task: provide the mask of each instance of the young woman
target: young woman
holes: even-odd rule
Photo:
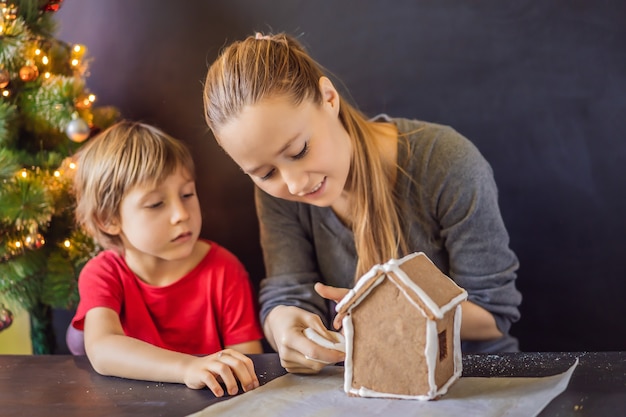
[[[515,286],[518,259],[509,247],[509,239],[499,211],[496,186],[490,166],[470,142],[450,127],[414,120],[393,118],[383,115],[370,120],[343,99],[322,70],[297,41],[286,34],[256,35],[229,45],[209,68],[204,89],[205,118],[219,144],[257,185],[256,199],[267,278],[261,282],[260,297],[262,326],[269,343],[278,351],[283,366],[290,372],[316,372],[326,364],[343,360],[343,353],[318,346],[303,335],[304,328],[311,327],[333,340],[327,329],[334,317],[333,305],[371,266],[417,251],[424,251],[443,272],[468,291],[469,299],[462,305],[462,347],[465,352],[517,351],[517,341],[509,333],[510,325],[518,319],[521,296]]]
[[[256,314],[247,272],[235,256],[217,243],[199,238],[202,220],[195,184],[193,160],[187,148],[181,143],[153,126],[123,121],[102,132],[80,151],[74,185],[77,201],[76,215],[79,223],[106,249],[88,262],[82,270],[79,279],[80,304],[68,332],[68,345],[73,353],[85,351],[95,370],[100,374],[143,380],[182,383],[193,389],[208,387],[217,396],[238,393],[238,380],[246,391],[260,386],[252,362],[245,354],[262,353],[262,334]]]

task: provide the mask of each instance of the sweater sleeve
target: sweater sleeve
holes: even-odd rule
[[[509,237],[500,213],[498,202],[498,192],[491,167],[473,144],[450,127],[442,130],[431,151],[429,163],[430,178],[435,178],[430,185],[433,198],[432,209],[439,221],[440,233],[449,256],[449,276],[468,291],[468,299],[493,314],[498,328],[506,335],[509,331],[511,324],[520,318],[518,307],[521,302],[521,295],[515,285],[519,264],[516,256],[509,246]]]
[[[262,325],[270,310],[279,305],[296,306],[318,315],[327,326],[329,311],[325,300],[314,291],[314,284],[321,280],[311,233],[311,220],[307,210],[296,203],[278,199],[271,196],[255,187],[255,198],[260,226],[260,236],[266,272],[266,277],[261,281],[259,292],[260,316]]]

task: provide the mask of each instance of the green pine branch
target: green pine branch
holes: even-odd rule
[[[0,148],[8,148],[16,145],[19,129],[19,118],[18,109],[16,105],[12,103],[4,101],[0,101]],[[2,161],[0,161],[0,169],[2,169]]]
[[[37,35],[44,37],[51,37],[57,30],[58,26],[57,22],[53,19],[53,14],[49,13],[42,13],[42,6],[49,2],[43,0],[19,0],[11,2],[17,6],[18,16],[23,19],[31,30]]]
[[[12,309],[24,308],[30,313],[33,350],[36,354],[53,353],[54,347],[51,319],[52,308],[74,308],[78,302],[77,278],[85,263],[101,250],[92,239],[76,226],[73,211],[75,202],[72,192],[71,158],[82,145],[69,140],[65,132],[69,122],[77,115],[90,125],[94,134],[120,119],[119,111],[113,107],[97,107],[83,101],[89,93],[84,78],[90,59],[83,51],[75,52],[69,44],[54,38],[56,27],[52,12],[46,10],[49,0],[17,0],[7,4],[8,12],[0,22],[3,30],[0,34],[0,73],[3,83],[0,87],[0,293]],[[71,57],[80,59],[79,65],[71,64]]]
[[[33,38],[34,36],[27,27],[23,20],[19,18],[10,23],[6,22],[0,44],[0,62],[3,68],[13,74],[17,74],[19,70],[25,63],[29,45],[29,40]]]
[[[21,114],[25,135],[20,138],[20,146],[35,151],[42,149],[53,149],[68,145],[70,143],[64,131],[65,127],[72,119],[72,115],[76,110],[74,106],[74,100],[85,90],[84,80],[74,77],[54,76],[46,80],[30,84],[19,97],[18,104]],[[86,123],[91,122],[90,112],[84,112],[82,116],[86,117]]]
[[[41,180],[41,176],[37,175],[28,175],[25,179],[18,176],[12,181],[7,181],[0,190],[0,221],[7,223],[13,223],[18,231],[36,225],[45,224],[49,222],[54,211],[53,201],[51,199],[50,193]]]
[[[22,255],[12,258],[10,262],[0,262],[0,294],[2,294],[10,306],[17,306],[29,310],[38,304],[41,294],[43,278],[42,278],[46,263],[45,253],[42,251],[26,251]]]

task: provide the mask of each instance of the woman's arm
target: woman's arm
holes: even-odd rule
[[[498,192],[492,169],[488,163],[472,143],[450,128],[442,130],[432,149],[429,172],[433,180],[429,185],[434,204],[433,211],[437,216],[443,241],[448,255],[450,277],[468,292],[468,302],[463,304],[462,339],[467,340],[489,340],[508,334],[511,323],[518,319],[521,296],[515,285],[519,264],[516,256],[509,246],[509,237],[501,215],[498,203]]]
[[[462,310],[461,339],[464,340],[489,340],[498,338],[503,336],[503,333],[498,329],[493,315],[483,308],[469,301],[464,301],[461,305]]]
[[[269,343],[279,354],[282,366],[290,372],[299,373],[316,373],[326,365],[342,361],[344,357],[343,353],[321,347],[304,336],[304,329],[311,327],[321,334],[328,332],[325,321],[329,315],[328,306],[325,300],[314,291],[314,284],[321,280],[313,241],[312,222],[306,211],[300,212],[297,204],[276,199],[256,189],[257,213],[259,217],[261,238],[267,277],[261,282],[259,294],[263,331]]]
[[[277,306],[287,305],[299,307],[321,317],[324,322],[328,313],[326,302],[313,289],[314,283],[322,280],[317,260],[310,214],[295,203],[272,197],[255,187],[255,200],[260,229],[260,237],[266,276],[260,283],[259,296],[261,323],[264,328],[267,315]]]

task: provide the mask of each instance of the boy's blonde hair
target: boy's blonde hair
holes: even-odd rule
[[[288,97],[296,106],[306,100],[322,105],[323,100],[319,86],[320,78],[325,75],[320,65],[308,55],[302,46],[291,36],[281,33],[277,35],[250,37],[232,44],[223,50],[219,57],[209,68],[205,83],[203,95],[206,123],[219,136],[220,127],[238,115],[245,106],[253,105],[267,98]],[[354,151],[347,186],[352,193],[351,209],[352,229],[354,234],[358,260],[355,278],[359,277],[376,264],[385,262],[407,252],[398,211],[398,201],[393,191],[395,170],[386,167],[382,158],[382,152],[376,140],[372,125],[363,114],[340,97],[339,118],[351,138]]]
[[[77,155],[77,167],[73,184],[76,200],[75,216],[78,223],[88,233],[103,247],[123,252],[123,245],[119,236],[106,233],[103,227],[119,220],[121,201],[134,186],[155,186],[182,167],[191,179],[195,179],[194,163],[190,152],[184,144],[155,127],[143,123],[128,121],[121,121],[100,133],[83,147]]]

